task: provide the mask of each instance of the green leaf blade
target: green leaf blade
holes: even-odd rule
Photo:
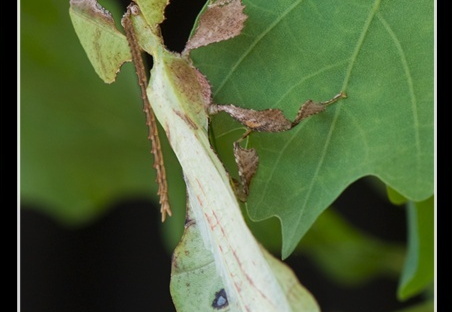
[[[398,296],[400,300],[405,300],[421,292],[433,283],[434,273],[434,199],[432,197],[425,201],[417,203],[409,202],[407,206],[408,212],[408,239],[409,239],[407,256],[403,272],[401,278],[398,290]]]
[[[277,3],[264,1],[244,2],[249,18],[241,36],[235,39],[192,51],[195,64],[212,82],[215,103],[231,103],[252,109],[281,108],[289,119],[294,117],[301,103],[308,99],[323,101],[344,90],[349,97],[333,105],[324,112],[310,118],[289,132],[276,134],[256,133],[250,138],[250,146],[258,150],[261,165],[252,183],[248,205],[251,218],[256,221],[276,216],[282,221],[283,245],[283,257],[287,257],[318,216],[352,182],[364,176],[374,175],[409,199],[417,201],[428,198],[433,192],[433,4],[427,1],[413,3],[405,1],[347,1],[341,2],[281,1]],[[219,137],[237,127],[236,123],[227,121],[228,116],[218,116],[215,132]],[[410,6],[409,13],[404,10],[405,6]]]
[[[392,203],[396,205],[400,205],[406,203],[407,201],[407,199],[402,195],[392,188],[388,186],[386,186],[386,190],[388,198]]]

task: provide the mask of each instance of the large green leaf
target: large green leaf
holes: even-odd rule
[[[433,194],[433,1],[364,1],[360,0],[336,1],[285,0],[281,1],[245,0],[245,12],[249,17],[242,35],[237,38],[192,51],[191,55],[196,66],[206,75],[213,86],[215,103],[230,103],[253,109],[282,108],[287,116],[295,116],[300,104],[309,98],[318,101],[327,100],[342,90],[348,94],[348,98],[333,105],[325,112],[310,118],[289,132],[274,134],[261,133],[252,135],[249,143],[259,151],[260,166],[252,184],[248,207],[250,215],[256,221],[276,216],[282,221],[283,257],[287,257],[318,216],[350,183],[365,175],[374,175],[408,199],[417,201],[426,199]],[[227,165],[231,163],[230,141],[239,137],[243,130],[226,115],[214,118],[214,129],[220,154]]]

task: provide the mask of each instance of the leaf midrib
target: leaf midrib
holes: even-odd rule
[[[237,60],[235,64],[231,67],[230,71],[225,75],[221,83],[219,84],[214,93],[214,96],[219,93],[225,85],[229,80],[229,79],[236,70],[244,60],[252,51],[261,40],[274,28],[294,9],[304,1],[302,0],[296,1],[290,6],[272,23],[258,36],[255,39],[244,52]]]
[[[346,92],[347,87],[357,58],[368,32],[370,26],[376,14],[381,3],[381,0],[376,0],[366,20],[354,50],[350,59],[350,62],[345,75],[341,91]],[[320,170],[323,165],[326,154],[330,144],[331,138],[341,111],[341,105],[339,102],[336,109],[327,135],[325,141],[321,154],[314,172],[313,177],[318,176]],[[304,197],[304,201],[302,204],[297,218],[295,224],[300,224],[300,221],[305,214],[306,208],[310,198],[316,178],[313,178],[308,186],[306,195]],[[296,235],[296,231],[292,231],[285,241],[293,242]],[[284,250],[288,250],[286,245],[286,249],[283,247]],[[298,229],[298,227],[293,227],[294,229]],[[284,241],[282,245],[285,245]]]

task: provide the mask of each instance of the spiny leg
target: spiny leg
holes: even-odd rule
[[[152,147],[151,151],[154,156],[154,163],[153,167],[156,169],[157,175],[159,201],[161,206],[162,223],[164,222],[167,214],[171,217],[172,213],[169,204],[167,183],[163,157],[159,138],[155,116],[146,93],[147,80],[144,63],[142,57],[140,48],[135,34],[135,30],[130,16],[132,8],[129,4],[127,11],[122,20],[122,24],[125,30],[126,36],[131,50],[132,58],[136,71],[138,77],[138,81],[140,86],[143,103],[143,108],[146,118],[146,123],[149,129],[148,139],[150,139]]]

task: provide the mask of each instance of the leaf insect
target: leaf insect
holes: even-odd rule
[[[154,113],[158,118],[182,167],[187,188],[187,215],[192,212],[190,224],[196,225],[200,231],[194,238],[200,237],[205,248],[213,258],[225,291],[216,291],[214,298],[210,291],[208,303],[212,308],[230,309],[237,311],[292,311],[291,304],[312,306],[314,311],[318,311],[315,300],[303,290],[296,278],[284,264],[272,258],[256,240],[247,226],[240,209],[237,197],[246,200],[249,184],[258,166],[257,150],[240,147],[240,141],[254,131],[280,132],[290,130],[305,118],[324,110],[326,106],[345,96],[342,92],[329,101],[317,103],[309,101],[303,104],[293,121],[288,120],[279,109],[271,109],[259,111],[212,103],[210,86],[207,80],[192,64],[189,58],[190,50],[239,35],[247,16],[243,13],[244,7],[240,0],[222,0],[211,2],[199,20],[199,26],[181,54],[170,52],[164,47],[159,26],[164,17],[163,13],[167,0],[153,1],[157,8],[146,0],[137,0],[128,7],[122,21],[126,33],[125,37],[115,30],[113,19],[100,9],[96,0],[71,0],[74,23],[82,42],[88,49],[90,58],[100,76],[107,82],[113,82],[118,66],[132,58],[138,78],[155,162],[163,221],[171,212],[168,201],[165,171]],[[208,138],[208,114],[215,114],[224,111],[247,127],[247,132],[233,145],[241,179],[242,196],[236,196],[228,181],[228,175],[222,163],[213,150]],[[148,85],[140,49],[152,55],[154,62],[152,76]],[[106,58],[99,51],[98,47],[100,35],[107,41]],[[87,34],[84,26],[91,22],[92,18],[96,19],[97,29]],[[303,303],[296,298],[303,298]]]
[[[231,104],[225,105],[210,103],[207,108],[207,114],[212,115],[224,111],[248,129],[233,146],[235,160],[238,167],[240,181],[235,183],[238,200],[245,201],[249,193],[249,188],[251,181],[257,170],[259,162],[257,151],[253,149],[247,149],[240,146],[240,142],[254,131],[261,132],[278,132],[287,131],[298,125],[302,120],[325,110],[327,106],[346,96],[344,92],[340,92],[330,100],[319,103],[309,100],[302,104],[294,120],[291,121],[285,117],[281,110],[275,109],[256,110],[243,108]],[[131,53],[141,91],[141,95],[143,102],[143,110],[146,116],[146,123],[149,129],[148,137],[153,145],[151,151],[154,155],[154,167],[157,172],[158,191],[161,207],[162,223],[165,219],[167,214],[171,216],[171,210],[169,204],[167,182],[163,157],[160,144],[155,116],[153,112],[146,93],[147,81],[144,64],[141,52],[130,17],[130,6],[123,17],[122,22]],[[182,54],[188,56],[191,49],[236,36],[241,30],[246,17],[232,14],[226,18],[230,18],[237,27],[233,28],[231,33],[224,33],[218,38],[214,37],[206,39],[207,35],[196,32],[188,42]],[[215,12],[216,6],[210,9],[214,17],[203,16],[200,22],[213,27],[224,27],[220,25],[208,25],[214,23],[226,17],[217,18],[216,14],[224,14]],[[232,4],[238,6],[233,10],[244,10],[239,1]],[[227,2],[220,1],[217,5],[219,7]],[[202,30],[209,27],[201,27]]]

